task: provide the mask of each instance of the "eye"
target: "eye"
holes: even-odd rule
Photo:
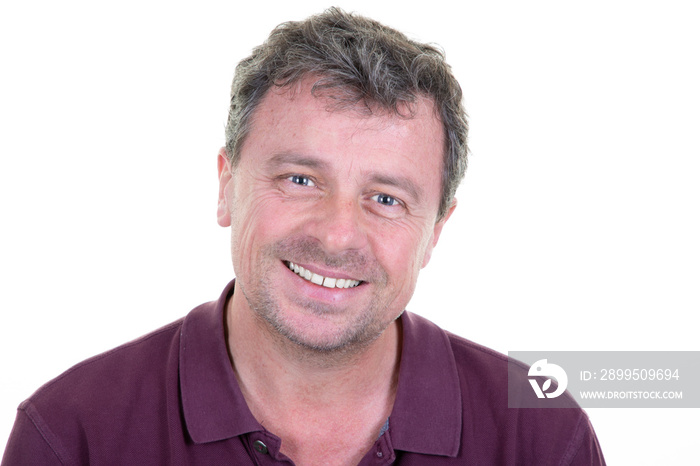
[[[312,187],[316,186],[314,182],[308,177],[301,175],[292,175],[287,178],[287,179],[293,183],[299,185],[304,186],[308,186]]]
[[[386,194],[377,194],[371,197],[371,199],[377,202],[382,205],[387,206],[395,206],[400,204],[400,202],[395,198]]]

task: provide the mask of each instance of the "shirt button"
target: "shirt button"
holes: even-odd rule
[[[264,442],[260,441],[261,440],[256,440],[253,445],[255,450],[262,454],[266,454],[268,453],[268,449]]]

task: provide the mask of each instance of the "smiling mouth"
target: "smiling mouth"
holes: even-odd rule
[[[362,281],[350,279],[327,277],[314,273],[300,266],[289,261],[284,261],[288,268],[302,278],[312,283],[329,288],[352,288],[358,286]]]

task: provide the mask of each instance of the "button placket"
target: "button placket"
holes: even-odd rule
[[[391,464],[395,461],[396,457],[391,442],[390,435],[387,430],[378,440],[375,446],[375,459],[372,463],[379,465],[387,465]]]

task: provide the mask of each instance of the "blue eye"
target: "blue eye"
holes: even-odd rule
[[[377,194],[373,196],[370,198],[381,204],[387,206],[392,206],[399,205],[399,201],[395,198],[391,196],[384,194]]]
[[[305,176],[299,175],[292,175],[287,178],[287,179],[293,183],[296,184],[303,186],[308,186],[312,187],[316,184],[309,178]]]

